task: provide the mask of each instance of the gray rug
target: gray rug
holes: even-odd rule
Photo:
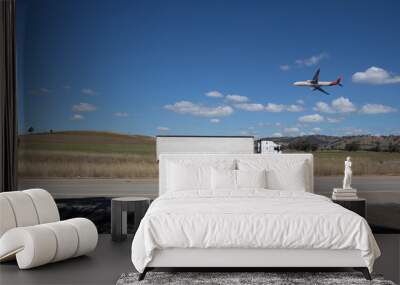
[[[373,281],[366,280],[361,273],[355,272],[321,272],[317,273],[305,272],[280,272],[276,273],[272,272],[194,272],[148,272],[144,280],[138,282],[138,273],[133,273],[123,274],[115,285],[138,285],[155,284],[159,285],[168,284],[174,285],[195,284],[211,284],[215,285],[250,284],[284,285],[311,284],[338,285],[363,284],[396,285],[392,281],[384,280],[381,276],[373,275]]]

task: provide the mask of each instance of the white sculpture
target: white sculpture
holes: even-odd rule
[[[343,189],[352,189],[351,185],[352,179],[352,164],[351,157],[347,157],[345,163],[344,162],[345,168],[344,172]]]

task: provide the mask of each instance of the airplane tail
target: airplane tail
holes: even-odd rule
[[[335,81],[335,85],[340,85],[338,86],[343,87],[343,85],[341,83],[342,77],[341,76]]]

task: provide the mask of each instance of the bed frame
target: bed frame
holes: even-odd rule
[[[217,271],[222,269],[224,271],[270,271],[273,269],[288,271],[299,269],[307,271],[307,268],[321,271],[341,268],[353,268],[354,270],[361,271],[367,280],[372,279],[359,250],[338,250],[304,249],[239,249],[235,248],[219,249],[196,249],[170,248],[172,249],[156,250],[154,253],[153,259],[139,276],[139,280],[143,280],[147,272],[156,269],[168,270],[177,269],[195,271]]]
[[[359,250],[340,250],[318,249],[279,249],[219,248],[200,249],[188,248],[171,248],[169,249],[155,250],[152,261],[148,264],[143,273],[139,274],[139,280],[143,280],[147,272],[155,269],[160,270],[182,269],[182,271],[199,271],[217,271],[221,269],[232,271],[271,271],[271,269],[278,269],[288,271],[309,269],[314,272],[316,268],[323,269],[353,268],[354,270],[361,271],[367,280],[371,280],[371,276]],[[260,154],[233,154],[229,155],[203,154],[161,154],[159,164],[159,193],[161,194],[165,192],[167,160],[190,158],[210,159],[215,158],[236,158],[254,156],[260,156]],[[305,160],[308,164],[308,171],[307,175],[309,181],[306,191],[313,192],[313,156],[310,154],[279,154],[277,155],[296,160]],[[271,154],[275,156],[278,154]]]

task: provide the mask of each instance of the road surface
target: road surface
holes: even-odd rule
[[[85,179],[21,179],[19,182],[19,189],[36,188],[43,188],[49,191],[55,198],[72,198],[93,196],[98,197],[140,196],[149,197],[156,197],[158,190],[158,181],[154,179],[93,179],[89,178]],[[400,176],[359,176],[353,178],[353,188],[358,189],[360,197],[368,198],[369,202],[384,203],[392,202],[396,203],[400,203]],[[315,177],[314,184],[315,192],[329,195],[334,187],[340,187],[343,178],[340,176],[330,176],[328,177]]]

